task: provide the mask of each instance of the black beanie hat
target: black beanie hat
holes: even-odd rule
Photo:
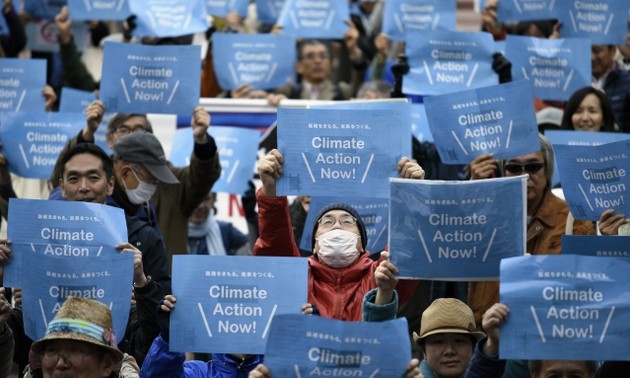
[[[333,203],[323,208],[318,214],[317,214],[313,228],[312,235],[312,249],[314,249],[315,241],[315,236],[317,229],[319,225],[319,220],[328,212],[332,210],[342,210],[347,212],[354,217],[357,221],[357,227],[358,227],[361,239],[361,243],[364,250],[366,249],[367,241],[367,232],[364,224],[361,218],[356,210],[351,206],[347,204],[343,203]]]

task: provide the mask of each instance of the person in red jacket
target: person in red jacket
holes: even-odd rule
[[[349,205],[342,203],[335,203],[326,207],[317,215],[313,236],[313,255],[308,258],[309,265],[308,284],[308,302],[302,310],[307,313],[318,313],[322,316],[347,321],[361,321],[363,296],[370,290],[376,287],[374,274],[379,262],[371,260],[365,248],[367,244],[367,235],[364,224],[357,212]],[[256,195],[259,211],[259,236],[254,247],[253,254],[259,256],[301,256],[294,238],[290,218],[287,198],[283,196],[276,196],[276,180],[283,172],[283,158],[280,152],[274,149],[259,162],[257,169],[263,185]],[[424,178],[424,170],[413,160],[404,157],[396,164],[401,178],[420,179]]]

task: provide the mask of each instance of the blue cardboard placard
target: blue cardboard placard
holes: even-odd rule
[[[412,134],[421,142],[433,142],[434,139],[431,133],[424,103],[415,103],[411,105],[412,129]]]
[[[104,45],[104,58],[100,94],[102,100],[108,112],[145,113],[178,114],[189,114],[199,104],[200,90],[200,75],[190,73],[199,71],[200,63],[200,46],[182,45],[154,46],[109,42]]]
[[[46,83],[46,61],[41,59],[30,59],[0,58],[0,111],[45,111],[45,100],[41,93]]]
[[[124,213],[121,209],[101,204],[73,201],[55,201],[19,199],[11,198],[9,216],[16,220],[8,226],[8,237],[12,242],[12,257],[5,266],[4,284],[9,287],[23,287],[26,276],[22,273],[29,267],[23,259],[28,255],[76,258],[85,260],[101,256],[111,256],[116,254],[115,245],[128,241]]]
[[[24,11],[34,18],[44,19],[49,20],[54,20],[55,16],[60,12],[62,7],[67,4],[67,0],[24,0]]]
[[[257,17],[258,21],[263,24],[275,24],[281,12],[286,0],[256,0],[255,3],[256,3]]]
[[[133,282],[134,255],[130,253],[119,253],[106,257],[93,257],[85,258],[77,257],[41,256],[26,252],[24,258],[24,264],[29,267],[20,273],[34,279],[24,280],[21,287],[23,291],[23,314],[26,334],[33,340],[41,339],[44,335],[48,324],[59,310],[64,301],[70,296],[77,296],[96,300],[108,306],[112,312],[113,327],[117,343],[123,340],[128,320],[131,303],[130,292]]]
[[[618,236],[598,235],[562,235],[562,255],[570,254],[590,256],[619,257],[630,257],[630,244],[627,238]]]
[[[85,125],[85,116],[81,113],[69,113],[47,112],[0,112],[0,138],[3,142],[3,152],[7,159],[10,171],[22,177],[31,178],[48,179],[60,153],[67,142],[79,132]]]
[[[295,39],[291,36],[271,34],[251,34],[217,33],[213,38],[212,47],[214,56],[222,59],[213,59],[215,72],[219,84],[223,90],[232,90],[242,84],[248,84],[257,89],[271,89],[283,85],[294,75],[295,67]]]
[[[316,215],[326,206],[332,203],[336,203],[343,202],[353,207],[358,213],[365,226],[368,238],[365,250],[372,254],[380,252],[385,249],[387,244],[389,215],[389,200],[385,198],[356,198],[351,196],[346,198],[332,197],[312,197],[307,215],[304,224],[302,239],[297,241],[300,245],[300,249],[306,251],[312,251],[312,244],[311,244]]]
[[[498,77],[492,69],[492,56],[495,50],[492,34],[480,32],[428,31],[423,33],[423,38],[411,38],[406,41],[406,54],[408,58],[410,69],[403,79],[403,90],[404,94],[432,95],[448,93],[498,84]]]
[[[278,25],[282,26],[282,33],[288,35],[303,38],[330,39],[341,39],[348,28],[345,21],[350,19],[348,3],[344,1],[332,0],[315,0],[311,1],[291,0],[286,0],[283,7],[277,22]]]
[[[301,314],[301,305],[307,301],[307,259],[289,257],[220,256],[178,255],[173,257],[173,293],[177,298],[177,305],[170,318],[170,349],[176,351],[192,351],[201,352],[263,354],[272,319],[279,314]]]
[[[73,21],[107,20],[125,20],[131,15],[128,4],[128,0],[68,0],[68,8],[70,16]]]
[[[212,191],[217,192],[223,192],[241,195],[248,190],[248,183],[253,177],[256,162],[260,131],[237,127],[213,126],[207,130],[215,141],[217,146],[222,169],[220,178],[213,184]],[[177,148],[171,148],[170,161],[176,166],[189,166],[194,144],[191,127],[177,129],[172,145]]]
[[[265,364],[273,375],[290,378],[332,376],[393,377],[402,377],[411,358],[406,318],[402,318],[381,322],[348,322],[316,316],[290,315],[276,316],[272,324],[265,354]]]
[[[595,133],[570,130],[546,130],[545,135],[552,145],[561,144],[572,146],[594,146],[614,142],[621,140],[630,139],[630,134],[625,133],[603,132],[593,132]],[[554,161],[554,171],[552,179],[552,186],[555,187],[560,183],[559,169],[557,165],[557,161]]]
[[[592,44],[625,44],[625,37],[628,32],[628,28],[627,23],[630,6],[629,2],[614,0],[580,0],[582,1],[568,2],[559,8],[557,18],[563,24],[560,31],[562,38],[583,38],[590,39]]]
[[[10,199],[9,216],[12,220],[7,231],[11,243],[12,257],[5,266],[4,285],[23,288],[25,327],[28,336],[35,340],[43,337],[47,324],[54,316],[69,295],[85,297],[103,302],[112,309],[115,333],[119,342],[123,338],[130,307],[130,291],[133,279],[133,253],[120,254],[115,248],[116,244],[128,241],[124,213],[122,209],[100,204],[81,202]]]
[[[492,153],[497,160],[518,156],[539,150],[538,130],[531,93],[531,86],[529,82],[521,80],[503,84],[444,95],[427,97],[424,101],[429,125],[442,161],[447,164],[468,164],[475,158],[485,153]]]
[[[571,212],[576,219],[584,219],[597,221],[606,209],[614,209],[617,213],[630,214],[629,190],[630,186],[630,139],[596,146],[582,146],[554,145],[555,156],[559,171],[564,195]]]
[[[59,53],[58,29],[53,19],[33,19],[24,25],[27,37],[27,44],[26,48],[32,51]],[[88,27],[87,23],[80,22],[72,23],[71,30],[75,46],[79,52],[83,51],[88,42]]]
[[[73,88],[67,87],[63,87],[61,90],[59,109],[60,112],[83,112],[93,101],[97,99],[95,93],[88,91],[78,90]]]
[[[387,0],[384,5],[383,28],[383,32],[387,35],[389,39],[396,41],[405,41],[408,34],[410,40],[415,33],[421,33],[428,30],[443,30],[456,31],[456,0]]]
[[[171,37],[204,32],[209,28],[205,0],[134,0],[129,2],[129,7],[131,14],[137,15],[136,22],[137,26],[132,32],[134,36],[143,37],[147,36],[158,37]]]
[[[499,263],[502,258],[525,254],[526,214],[526,176],[515,177],[468,181],[448,181],[391,179],[389,242],[392,262],[398,267],[400,277],[439,280],[456,280],[471,281],[496,279],[499,275]]]
[[[298,109],[278,108],[278,147],[284,158],[284,173],[277,181],[277,191],[279,195],[293,195],[308,194],[314,196],[329,196],[333,191],[340,196],[345,196],[386,198],[388,194],[388,177],[398,177],[397,162],[403,156],[409,156],[410,148],[410,113],[403,114],[400,109],[408,104],[397,105],[392,104],[390,108],[380,107],[361,109],[327,108]]]
[[[212,16],[225,17],[231,12],[236,11],[241,18],[246,18],[248,11],[249,0],[205,0],[206,4],[207,13]]]
[[[512,63],[512,74],[515,80],[520,79],[529,80],[533,88],[533,97],[548,100],[568,100],[575,91],[591,84],[590,41],[586,39],[546,39],[530,37],[514,36],[508,35],[506,39],[506,56]]]
[[[503,22],[508,21],[528,21],[549,20],[558,18],[559,8],[563,6],[560,2],[553,0],[512,0],[508,1],[501,1],[497,2],[497,15],[499,20]]]
[[[501,264],[500,301],[509,307],[510,313],[502,327],[499,354],[502,359],[553,360],[629,360],[626,349],[630,338],[626,321],[630,315],[630,304],[627,299],[627,288],[630,283],[627,272],[630,267],[630,260],[621,258],[566,255],[536,255],[504,259]]]

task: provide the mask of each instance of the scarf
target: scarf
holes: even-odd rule
[[[227,254],[223,243],[220,228],[218,223],[211,213],[204,222],[200,224],[188,223],[188,235],[191,237],[201,237],[205,236],[208,251],[210,255],[225,255]]]

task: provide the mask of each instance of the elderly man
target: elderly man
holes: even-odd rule
[[[194,109],[191,124],[195,143],[189,167],[177,168],[168,163],[168,168],[180,183],[176,183],[160,180],[150,202],[135,192],[130,199],[133,209],[126,209],[127,214],[132,214],[144,219],[161,232],[165,243],[169,264],[172,254],[187,254],[187,220],[195,208],[204,198],[220,175],[221,169],[215,141],[207,132],[210,122],[209,114],[201,106]],[[151,125],[145,114],[125,114],[119,113],[110,119],[107,129],[107,143],[112,149],[122,136],[142,131],[152,133]],[[70,141],[60,155],[60,159],[68,149],[78,143],[94,143],[94,136],[100,124],[105,111],[103,102],[95,101],[85,109],[87,124],[77,136]],[[52,177],[52,185],[57,185],[60,175],[59,161],[55,167]],[[125,175],[125,181],[130,179]],[[152,210],[155,205],[155,214]]]
[[[527,182],[527,241],[526,252],[532,254],[559,254],[561,250],[561,237],[565,230],[569,210],[565,201],[555,196],[551,191],[554,162],[554,153],[551,145],[547,138],[539,134],[540,145],[541,149],[536,152],[503,161],[494,160],[490,154],[484,154],[473,160],[470,167],[472,179],[485,179],[502,172],[506,176],[529,175]],[[471,283],[469,288],[468,303],[475,315],[476,324],[480,324],[483,313],[499,300],[499,285],[497,281],[482,281]],[[577,235],[595,234],[595,227],[591,221],[575,221],[572,232]]]
[[[375,286],[374,272],[378,265],[365,250],[367,243],[367,233],[361,217],[351,206],[343,203],[335,203],[326,207],[317,215],[313,236],[313,255],[308,258],[309,265],[308,282],[308,299],[307,312],[319,312],[322,316],[350,321],[360,321],[363,296]],[[262,189],[257,192],[257,201],[259,208],[259,223],[260,235],[254,246],[254,255],[281,256],[300,256],[293,234],[289,215],[287,197],[276,197],[276,180],[283,172],[283,156],[275,148],[260,161],[257,169],[263,184]],[[425,173],[416,162],[404,157],[399,160],[397,167],[402,178],[422,179]]]

